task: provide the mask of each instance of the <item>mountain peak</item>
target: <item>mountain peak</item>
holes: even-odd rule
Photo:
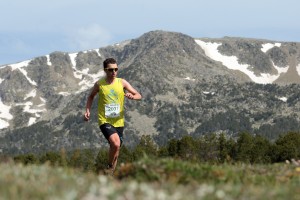
[[[157,30],[148,32],[135,39],[131,39],[115,45],[85,51],[69,53],[56,51],[50,54],[14,64],[5,65],[0,67],[0,123],[1,136],[5,142],[0,143],[0,151],[7,144],[12,145],[18,149],[22,146],[21,142],[7,142],[10,138],[24,138],[28,137],[39,138],[45,142],[36,149],[47,145],[42,134],[50,134],[46,137],[51,141],[51,145],[57,146],[84,146],[77,141],[85,140],[84,145],[96,147],[99,143],[95,142],[101,140],[97,128],[96,112],[97,106],[93,103],[93,108],[95,112],[94,121],[88,124],[82,122],[82,113],[84,109],[86,98],[95,82],[104,76],[102,63],[106,57],[113,57],[117,59],[119,66],[119,77],[126,79],[143,94],[143,102],[126,102],[126,109],[131,110],[127,115],[128,133],[129,141],[136,141],[137,135],[150,134],[159,135],[158,140],[164,140],[168,137],[179,137],[183,134],[197,134],[204,133],[209,130],[216,132],[223,130],[234,134],[239,129],[229,130],[223,125],[227,123],[242,123],[249,131],[272,122],[272,117],[281,120],[283,111],[289,115],[296,104],[299,95],[297,85],[288,85],[292,83],[300,83],[300,44],[256,39],[230,38],[213,39],[209,38],[194,38],[181,33]],[[213,127],[210,123],[219,119],[224,119],[226,123],[220,123]],[[149,119],[140,127],[136,127],[141,119]],[[22,135],[23,131],[30,136]],[[91,138],[87,142],[85,136]],[[162,126],[167,122],[169,126]],[[28,142],[31,147],[35,145]]]

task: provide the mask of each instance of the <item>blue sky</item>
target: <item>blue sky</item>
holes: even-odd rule
[[[147,32],[154,30],[160,30],[180,32],[195,38],[207,37],[218,38],[226,36],[265,39],[280,41],[287,41],[300,42],[300,16],[299,12],[300,4],[299,0],[276,1],[272,0],[251,0],[246,1],[240,0],[186,0],[182,1],[170,0],[110,0],[106,1],[94,0],[53,0],[49,1],[37,0],[10,0],[0,2],[0,65],[14,63],[49,54],[54,51],[73,52],[97,48],[127,40],[136,38]]]

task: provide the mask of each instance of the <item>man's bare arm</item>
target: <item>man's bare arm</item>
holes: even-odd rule
[[[86,111],[84,115],[84,120],[87,121],[90,119],[90,112],[93,101],[95,96],[99,91],[99,86],[97,81],[94,85],[90,94],[88,97],[86,105]]]
[[[139,100],[142,98],[141,94],[135,89],[124,79],[122,79],[122,83],[124,88],[127,92],[125,94],[126,97],[130,99]]]

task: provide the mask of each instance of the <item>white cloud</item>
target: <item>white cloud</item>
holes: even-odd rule
[[[97,24],[92,24],[85,27],[78,28],[77,30],[72,30],[67,33],[68,41],[71,48],[72,49],[77,49],[81,50],[92,49],[104,46],[109,44],[112,37],[109,32],[104,28]]]

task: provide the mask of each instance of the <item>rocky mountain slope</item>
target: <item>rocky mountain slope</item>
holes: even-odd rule
[[[277,138],[279,134],[292,130],[299,131],[299,112],[300,106],[298,102],[299,95],[300,69],[300,44],[293,42],[283,42],[241,38],[223,38],[219,39],[205,38],[193,38],[185,34],[161,31],[151,31],[135,39],[93,50],[75,53],[56,52],[19,63],[0,66],[0,151],[12,154],[30,152],[38,152],[51,150],[100,147],[107,144],[97,127],[96,110],[96,100],[93,106],[94,111],[91,122],[86,123],[82,120],[87,96],[94,82],[103,76],[102,62],[107,57],[115,57],[118,61],[120,70],[118,75],[127,80],[143,94],[143,101],[126,101],[126,115],[125,144],[129,146],[137,143],[141,135],[151,135],[158,144],[163,144],[172,138],[177,138],[188,133],[195,136],[211,133],[225,132],[230,135],[234,135],[242,131],[248,131],[252,133],[264,135],[271,139]]]

